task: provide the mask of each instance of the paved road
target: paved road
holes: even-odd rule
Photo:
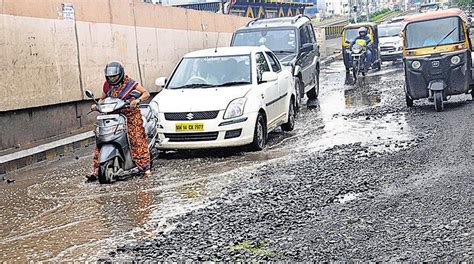
[[[324,68],[318,108],[303,110],[298,117],[296,128],[292,133],[275,132],[271,134],[269,147],[261,152],[246,152],[241,149],[168,153],[162,155],[150,179],[138,178],[108,186],[85,183],[83,177],[90,169],[91,149],[77,155],[77,159],[68,157],[50,164],[10,175],[17,183],[0,186],[0,221],[0,259],[4,261],[49,260],[53,261],[138,260],[157,258],[171,260],[187,259],[200,260],[372,260],[377,261],[472,260],[473,170],[472,163],[474,155],[472,144],[473,108],[471,97],[467,95],[452,97],[441,114],[434,112],[432,105],[424,100],[409,109],[404,104],[402,71],[399,65],[385,64],[382,71],[371,73],[356,86],[350,85],[351,80],[346,80],[342,62],[338,61]]]

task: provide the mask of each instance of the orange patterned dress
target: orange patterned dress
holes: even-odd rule
[[[127,118],[127,130],[129,142],[131,150],[132,158],[136,165],[143,171],[150,169],[150,154],[148,148],[148,142],[146,134],[143,126],[143,122],[141,113],[139,108],[128,108],[121,111]],[[125,75],[124,83],[119,87],[113,87],[110,89],[115,89],[111,92],[110,96],[115,97],[121,92],[132,79]],[[98,160],[100,151],[96,146],[94,154],[93,163],[94,171],[98,171],[99,165],[100,165]],[[137,82],[136,85],[140,85]],[[106,95],[108,93],[104,91]]]

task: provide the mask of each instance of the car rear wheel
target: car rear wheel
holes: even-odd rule
[[[253,142],[251,143],[250,148],[255,151],[259,151],[264,149],[266,145],[267,135],[267,131],[265,119],[261,113],[259,113],[257,117],[254,132]]]
[[[406,95],[406,101],[407,107],[413,107],[413,104],[414,102],[412,98],[410,98],[408,94],[404,94]]]
[[[307,95],[308,99],[313,100],[318,98],[319,94],[319,71],[317,71],[316,74],[315,78],[316,82],[315,86],[310,90],[307,93]]]
[[[295,105],[293,97],[290,101],[290,103],[288,113],[288,118],[287,123],[283,124],[281,127],[283,131],[291,131],[294,129],[295,123],[295,109],[294,105]]]

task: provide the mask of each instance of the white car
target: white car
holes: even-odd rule
[[[157,102],[159,107],[159,119],[158,132],[161,143],[161,149],[200,149],[249,145],[256,151],[265,148],[268,133],[280,126],[286,131],[293,131],[295,119],[295,104],[294,83],[292,75],[288,68],[283,68],[275,55],[268,49],[264,47],[226,47],[198,51],[187,54],[180,61],[169,79],[163,77],[156,79],[156,85],[165,88],[152,100]]]
[[[393,61],[402,60],[403,56],[402,52],[403,46],[403,41],[400,35],[402,27],[402,23],[390,23],[384,24],[379,25],[378,30],[381,53],[381,57],[382,61]]]

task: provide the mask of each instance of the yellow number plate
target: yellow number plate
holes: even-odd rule
[[[177,123],[175,127],[177,132],[188,131],[204,131],[204,124],[202,123]]]

